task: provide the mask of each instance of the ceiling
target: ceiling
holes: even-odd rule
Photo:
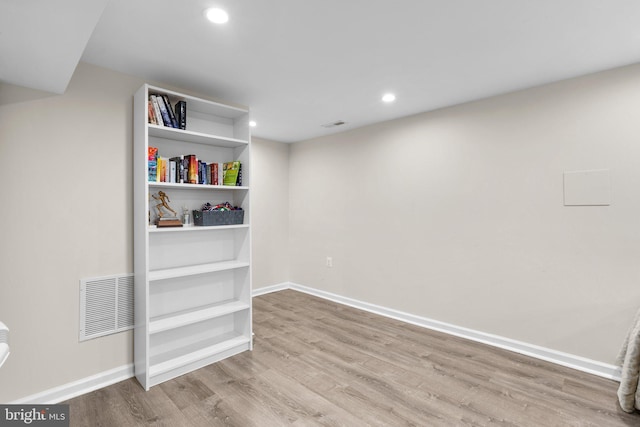
[[[181,2],[170,0],[3,0],[0,4],[0,81],[58,93],[64,91],[78,60],[248,106],[257,125],[253,135],[282,142],[294,142],[383,121],[612,68],[640,62],[640,2],[633,0],[328,0],[193,0]],[[227,9],[231,19],[225,25],[214,25],[204,19],[203,10],[213,5]],[[396,93],[396,101],[387,105],[379,100],[386,91]],[[329,129],[321,126],[341,120],[347,124]]]
[[[57,93],[63,93],[67,86],[89,39],[99,19],[108,0],[58,0],[54,1],[44,0],[0,0],[0,82]]]

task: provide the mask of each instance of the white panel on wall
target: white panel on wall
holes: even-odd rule
[[[592,170],[564,172],[564,206],[607,206],[611,204],[611,186],[610,171],[607,169]]]

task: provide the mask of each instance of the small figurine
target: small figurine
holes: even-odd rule
[[[158,195],[153,194],[152,197],[160,202],[155,206],[158,212],[158,218],[164,217],[162,209],[163,208],[173,213],[173,217],[177,217],[177,212],[172,209],[168,204],[170,200],[167,194],[162,191],[158,191]]]

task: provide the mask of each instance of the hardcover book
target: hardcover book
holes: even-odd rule
[[[207,172],[206,174],[207,167],[207,163],[203,161],[199,161],[199,172],[198,183],[201,184],[208,184],[207,179]]]
[[[164,122],[161,113],[159,105],[156,96],[152,94],[153,95],[149,95],[150,99],[152,103],[156,118],[157,124],[157,125],[162,126],[164,126]]]
[[[177,164],[175,160],[170,159],[169,162],[169,181],[167,182],[176,183],[177,181],[177,177],[176,173],[177,169]]]
[[[155,182],[157,179],[157,158],[158,148],[149,146],[148,149],[148,182]]]
[[[184,156],[180,156],[178,157],[174,157],[170,159],[173,162],[175,162],[176,168],[175,177],[175,181],[172,181],[178,183],[183,183],[185,182],[184,173]]]
[[[159,156],[157,161],[158,163],[158,168],[157,166],[159,178],[159,182],[166,182],[167,167],[166,166],[166,159]]]
[[[148,123],[153,124],[157,124],[157,120],[156,118],[154,109],[153,104],[151,100],[149,100],[148,103]]]
[[[198,158],[194,155],[186,155],[185,157],[188,161],[188,170],[187,174],[188,176],[188,183],[193,184],[198,184]]]
[[[178,101],[175,105],[176,121],[177,119],[178,124],[178,128],[184,130],[186,129],[186,102],[184,101]]]
[[[174,128],[178,128],[178,124],[168,96],[163,94],[161,96],[168,111],[169,117],[171,122],[171,126]]]
[[[223,163],[223,185],[236,186],[237,184],[238,175],[240,167],[240,161],[234,161],[232,162],[227,162]]]
[[[219,176],[218,169],[218,163],[213,163],[210,165],[211,169],[211,184],[214,185],[220,185],[219,179],[218,176]]]
[[[161,115],[162,118],[165,126],[169,127],[173,127],[167,108],[161,95],[155,95],[155,98],[159,107]]]
[[[188,183],[189,179],[188,175],[189,159],[185,156],[180,156],[182,160],[182,182],[184,183]]]

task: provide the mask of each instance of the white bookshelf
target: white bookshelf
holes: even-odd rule
[[[143,85],[134,96],[134,245],[135,301],[134,356],[136,378],[146,390],[162,382],[252,348],[250,185],[250,144],[249,115],[247,110],[186,95],[154,86]],[[167,158],[191,154],[208,163],[219,163],[239,160],[242,164],[243,186],[234,186],[148,182],[147,152],[150,146],[157,147],[160,155]],[[244,223],[235,225],[159,228],[152,224],[155,215],[153,194],[163,190],[170,198],[169,205],[181,215],[184,207],[189,210],[200,209],[203,204],[229,202],[244,209]],[[173,106],[179,100],[186,101],[187,117],[185,130],[166,127],[147,123],[147,104],[149,94],[167,94]]]

